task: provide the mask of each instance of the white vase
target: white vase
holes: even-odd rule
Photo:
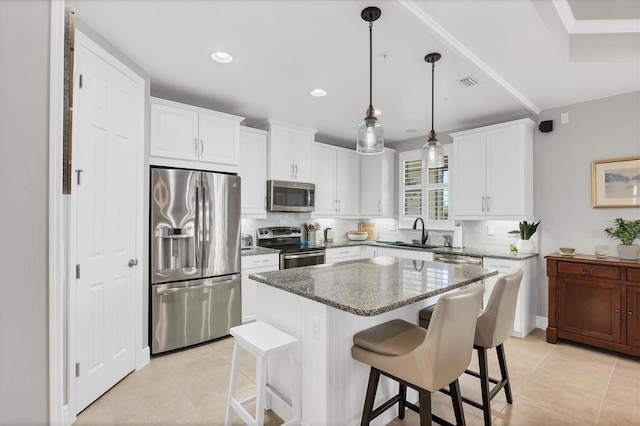
[[[526,254],[531,253],[535,253],[532,241],[531,240],[527,240],[519,239],[517,243],[517,251],[520,253],[524,253]]]
[[[640,246],[636,244],[628,244],[630,245],[622,244],[617,245],[618,255],[620,259],[631,260],[637,260],[640,256]]]

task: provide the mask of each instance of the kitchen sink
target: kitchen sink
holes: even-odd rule
[[[397,241],[398,242],[392,242],[386,243],[384,244],[388,244],[392,246],[403,247],[418,248],[431,249],[441,247],[443,246],[436,245],[424,244],[425,245],[418,243],[409,243]]]

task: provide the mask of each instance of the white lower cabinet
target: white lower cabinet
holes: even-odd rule
[[[483,257],[483,268],[491,270],[497,270],[498,274],[484,280],[484,286],[483,307],[486,307],[494,285],[500,277],[510,273],[519,268],[523,270],[523,277],[520,287],[517,302],[513,330],[512,336],[523,338],[535,328],[536,318],[536,295],[535,284],[536,280],[535,257],[521,260],[511,260]]]
[[[326,258],[325,262],[328,263],[340,262],[344,261],[362,259],[362,246],[358,245],[359,246],[354,246],[331,248],[327,248],[325,254]]]
[[[256,320],[256,281],[249,278],[250,274],[279,270],[279,253],[261,255],[245,256],[241,256],[241,273],[242,277],[241,288],[242,322],[245,323]]]
[[[378,256],[378,248],[374,246],[371,246],[363,245],[361,249],[361,254],[362,258],[370,258]]]

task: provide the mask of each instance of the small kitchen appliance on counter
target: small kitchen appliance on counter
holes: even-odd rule
[[[241,250],[249,250],[254,248],[253,245],[253,236],[250,234],[242,234],[241,237]]]
[[[280,250],[280,269],[288,269],[298,267],[307,266],[325,263],[325,249],[316,247],[302,247],[301,241],[302,231],[300,227],[266,227],[257,229],[257,245],[260,247],[270,248]]]

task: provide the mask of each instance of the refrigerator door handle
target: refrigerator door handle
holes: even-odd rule
[[[200,208],[199,186],[196,186],[195,191],[195,237],[195,265],[198,269],[200,262],[200,246],[201,248],[200,239],[200,235],[201,231],[200,227],[201,207]]]
[[[209,283],[202,284],[195,286],[190,286],[175,288],[164,289],[160,288],[157,289],[156,292],[158,295],[166,295],[186,291],[193,291],[205,289],[209,288],[213,288],[219,285],[236,280],[237,280],[237,277],[233,277],[235,278],[226,279]]]
[[[201,267],[203,271],[203,276],[208,275],[204,272],[207,267],[207,254],[205,249],[207,244],[205,240],[209,233],[209,228],[208,223],[209,217],[205,217],[204,212],[207,207],[206,202],[206,189],[203,179],[200,188],[200,201],[198,205],[198,210],[200,213],[200,217],[199,224],[201,228],[201,234],[199,237],[198,242],[201,248],[200,257],[201,263]]]

